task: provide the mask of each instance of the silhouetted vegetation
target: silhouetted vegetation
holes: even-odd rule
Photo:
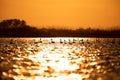
[[[112,37],[110,38],[115,37],[120,37],[120,29],[111,30],[107,30],[93,29],[89,28],[85,29],[81,28],[75,30],[65,29],[50,29],[44,28],[38,29],[34,27],[27,25],[25,21],[23,20],[15,19],[12,19],[8,20],[4,20],[1,22],[0,23],[0,37]]]

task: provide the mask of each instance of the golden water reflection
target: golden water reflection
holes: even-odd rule
[[[116,52],[117,48],[119,53],[119,47],[118,49],[119,44],[114,45],[114,48],[112,48],[113,44],[107,45],[110,47],[103,46],[107,44],[103,44],[103,42],[99,43],[92,41],[84,41],[84,43],[80,43],[77,38],[75,43],[74,44],[73,39],[65,39],[69,43],[61,43],[57,40],[61,40],[60,39],[55,38],[54,41],[58,43],[51,43],[51,42],[50,38],[48,43],[46,40],[47,43],[41,43],[37,41],[39,40],[33,41],[22,41],[16,40],[16,43],[8,45],[9,43],[4,44],[2,50],[4,49],[4,50],[6,54],[1,54],[1,60],[3,60],[0,65],[2,73],[2,79],[8,79],[13,80],[11,79],[20,80],[92,80],[92,79],[96,80],[109,79],[108,77],[104,77],[103,75],[108,75],[109,72],[114,72],[111,74],[116,76],[114,77],[117,79],[119,79],[113,70],[119,70],[120,68],[120,63],[117,59],[116,61],[114,56],[109,56],[108,57],[109,51],[108,53],[109,49],[110,49]],[[112,67],[115,66],[115,68],[114,69],[110,68]],[[63,42],[64,40],[64,39],[62,40]],[[118,57],[120,57],[119,54]],[[98,46],[99,44],[99,48]]]

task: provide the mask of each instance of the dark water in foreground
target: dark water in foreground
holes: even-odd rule
[[[97,38],[99,39],[93,38],[51,38],[24,38],[1,38],[0,41],[0,80],[120,80],[120,38],[116,38],[112,39],[108,38]]]

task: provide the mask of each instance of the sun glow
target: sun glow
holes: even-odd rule
[[[77,73],[72,73],[72,72],[76,71],[80,68],[79,65],[80,64],[82,64],[82,61],[86,59],[85,58],[81,56],[76,56],[76,55],[72,53],[72,50],[76,48],[70,48],[69,43],[70,45],[69,40],[72,42],[73,42],[73,39],[71,38],[56,38],[52,39],[52,40],[56,42],[52,44],[50,43],[51,41],[51,38],[47,38],[49,44],[45,43],[41,46],[42,50],[32,55],[29,55],[28,58],[29,59],[38,64],[38,66],[33,68],[35,68],[38,70],[34,70],[33,69],[32,74],[38,73],[37,74],[42,76],[37,76],[33,79],[35,80],[44,79],[52,80],[53,79],[61,80],[62,79],[70,79],[75,80],[73,79],[77,80],[75,79],[82,80],[84,77],[84,75],[76,74]],[[60,39],[63,41],[66,40],[67,43],[59,43]],[[74,38],[76,40],[79,40],[80,39]],[[42,77],[45,75],[47,77]],[[78,52],[79,55],[79,52],[80,51],[75,51]],[[35,41],[39,41],[38,39]],[[51,76],[51,77],[49,77],[48,79],[48,76]],[[52,77],[52,76],[55,76],[57,77]],[[59,44],[59,46],[56,45]],[[82,39],[81,37],[80,40]],[[43,38],[42,40],[44,40]],[[77,41],[76,42],[77,45]],[[77,50],[77,48],[75,49]],[[47,46],[48,45],[50,46]],[[77,58],[78,57],[80,58]],[[72,59],[73,58],[75,59]]]

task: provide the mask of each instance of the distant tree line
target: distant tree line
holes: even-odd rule
[[[25,21],[24,20],[14,19],[10,19],[8,20],[4,20],[1,22],[0,23],[0,37],[109,37],[111,38],[116,37],[120,37],[120,29],[111,30],[107,30],[93,29],[89,28],[85,29],[81,28],[75,30],[65,29],[50,29],[44,28],[38,29],[34,27],[27,25]]]

